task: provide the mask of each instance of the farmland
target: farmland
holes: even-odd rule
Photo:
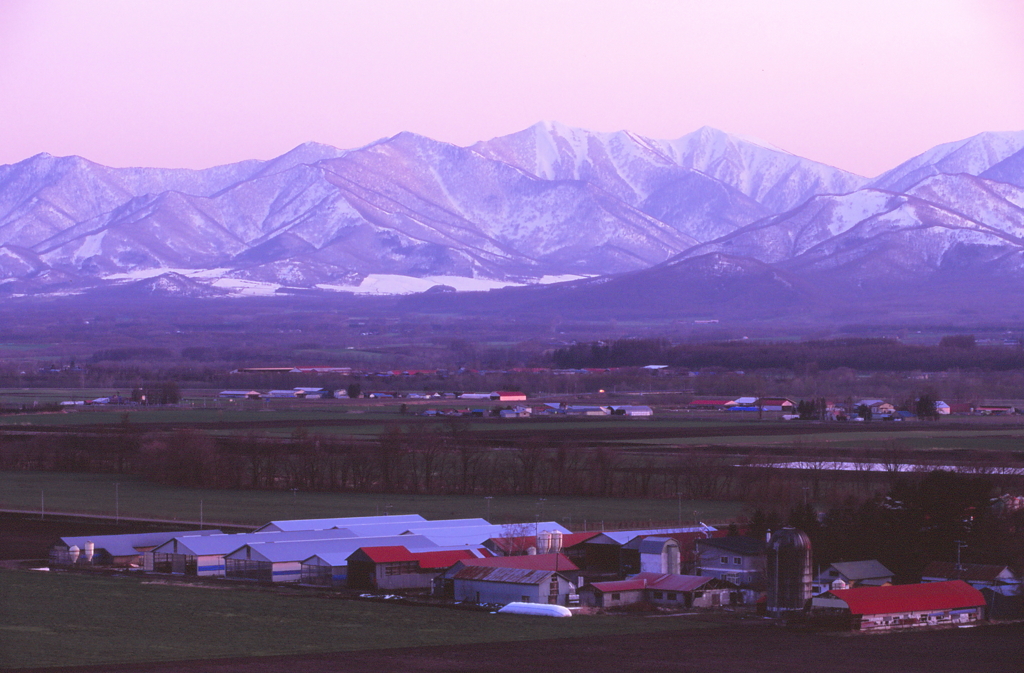
[[[0,571],[0,668],[93,666],[86,670],[159,671],[202,673],[261,670],[269,673],[347,671],[538,671],[561,670],[615,671],[684,670],[694,672],[755,669],[769,673],[817,671],[900,673],[953,670],[969,673],[1016,673],[1024,653],[1024,638],[1019,624],[968,629],[853,637],[788,631],[753,620],[695,615],[672,618],[593,616],[554,620],[334,599],[312,591],[256,588],[223,591],[214,583],[172,586],[129,576],[96,577],[68,574]]]
[[[549,620],[471,612],[332,599],[309,592],[284,589],[222,590],[220,586],[198,583],[192,587],[175,586],[136,577],[95,577],[73,574],[0,571],[0,667],[16,668],[291,654],[421,646],[628,634],[710,627],[705,623],[686,620],[648,620],[596,617],[589,619]]]
[[[595,498],[548,495],[542,499],[528,496],[485,496],[316,492],[182,488],[153,483],[128,475],[86,474],[47,472],[0,472],[0,509],[22,510],[43,514],[48,511],[163,520],[199,524],[201,511],[205,523],[257,526],[272,520],[417,513],[427,518],[486,518],[497,523],[509,521],[557,520],[577,529],[599,529],[603,523],[676,522],[681,513],[686,524],[695,516],[707,522],[729,521],[739,515],[742,504],[729,501],[653,500],[634,498]]]

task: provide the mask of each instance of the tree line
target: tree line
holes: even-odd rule
[[[974,337],[969,334],[943,338],[938,345],[909,345],[894,339],[876,338],[855,338],[773,343],[741,341],[673,344],[663,339],[626,339],[607,342],[580,343],[557,349],[552,354],[552,362],[559,368],[600,368],[641,366],[659,364],[696,370],[713,367],[737,370],[782,369],[796,372],[808,369],[823,370],[846,368],[864,371],[944,371],[952,369],[977,369],[989,371],[1024,370],[1024,349],[1018,346],[996,346],[976,347]]]

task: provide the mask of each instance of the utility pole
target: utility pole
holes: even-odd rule
[[[119,483],[115,481],[115,524],[119,526]]]

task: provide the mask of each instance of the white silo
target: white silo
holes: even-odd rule
[[[94,555],[95,547],[94,542],[90,541],[85,542],[84,557],[86,562],[91,563]]]
[[[80,554],[80,548],[76,545],[71,545],[68,551],[70,562],[72,565],[76,563],[78,559]]]
[[[537,554],[545,554],[550,553],[551,547],[551,532],[546,530],[538,533],[537,544]]]
[[[563,537],[563,532],[555,530],[550,533],[550,553],[558,553],[562,551]]]

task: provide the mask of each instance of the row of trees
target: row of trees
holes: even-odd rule
[[[797,372],[810,366],[821,371],[843,367],[869,371],[945,371],[951,369],[979,369],[989,371],[1024,370],[1024,349],[1019,346],[996,346],[976,348],[973,335],[945,337],[937,346],[908,345],[893,339],[869,338],[834,339],[817,341],[768,343],[743,341],[673,344],[663,339],[627,339],[614,341],[576,344],[555,350],[552,357],[555,366],[567,368],[620,367],[660,364],[697,369],[719,367],[736,370],[781,369]]]
[[[497,448],[470,435],[465,424],[453,421],[441,426],[390,424],[377,439],[362,442],[310,435],[300,429],[288,441],[256,435],[216,437],[192,430],[163,433],[140,433],[127,424],[114,433],[7,436],[0,446],[0,469],[133,473],[151,480],[178,486],[442,494],[502,494],[742,500],[763,508],[797,504],[803,500],[839,503],[850,497],[869,497],[903,475],[915,456],[895,445],[887,450],[861,451],[863,470],[843,470],[839,464],[814,458],[813,450],[793,447],[797,455],[806,451],[804,470],[778,468],[773,460],[754,452],[744,456],[708,449],[658,453],[638,453],[528,437]],[[1020,485],[1020,476],[999,475],[1005,486]],[[996,463],[1011,464],[1012,458],[996,459]]]

